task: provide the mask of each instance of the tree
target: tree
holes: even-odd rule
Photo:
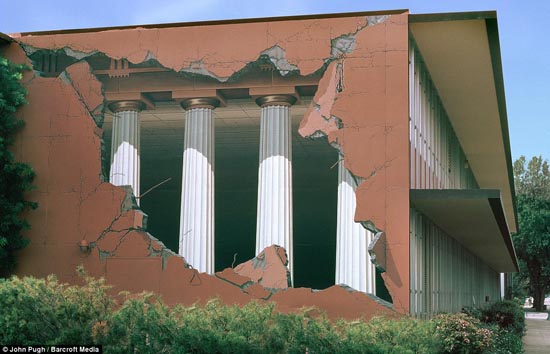
[[[534,300],[534,305],[537,311],[543,311],[545,294],[550,291],[550,178],[549,163],[540,156],[534,157],[526,164],[526,158],[522,155],[514,164],[514,175],[517,199],[517,206],[519,226],[519,232],[512,236],[520,264],[521,271],[529,277],[529,288]]]
[[[24,247],[29,242],[21,234],[22,230],[29,227],[28,223],[21,217],[21,213],[28,208],[36,208],[36,204],[25,199],[24,193],[31,189],[34,173],[31,167],[24,163],[16,162],[12,153],[8,148],[14,143],[14,135],[23,125],[23,121],[15,117],[15,110],[25,102],[26,91],[20,83],[25,66],[12,64],[6,58],[0,57],[0,277],[5,277],[13,271],[16,263],[16,252]]]

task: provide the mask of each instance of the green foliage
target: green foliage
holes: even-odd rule
[[[22,230],[29,227],[28,223],[20,218],[21,213],[28,208],[36,208],[36,204],[28,201],[24,197],[24,193],[32,188],[32,182],[34,178],[34,171],[26,164],[15,162],[13,154],[8,150],[14,141],[14,135],[23,125],[23,121],[16,118],[14,113],[18,107],[25,103],[26,90],[21,85],[19,81],[22,77],[22,72],[26,68],[22,65],[15,65],[9,62],[6,58],[0,57],[0,277],[8,275],[12,272],[16,264],[15,253],[24,247],[28,242],[21,234]]]
[[[494,333],[489,329],[482,326],[480,321],[476,318],[463,313],[455,314],[442,314],[437,316],[434,320],[437,325],[436,330],[437,335],[443,345],[443,353],[469,354],[486,353],[491,347]]]
[[[523,345],[521,336],[507,330],[496,327],[492,329],[494,333],[493,340],[491,348],[488,352],[488,354],[523,354]]]
[[[349,322],[342,321],[336,325],[344,340],[339,347],[340,353],[392,353],[399,354],[403,353],[407,354],[412,353],[424,354],[441,353],[441,347],[438,337],[434,335],[435,329],[435,321],[429,321],[417,320],[406,317],[398,319],[375,318],[368,322],[359,321]]]
[[[512,300],[513,299],[519,303],[524,304],[526,298],[530,296],[529,293],[529,280],[528,273],[524,271],[522,272],[523,267],[521,265],[522,261],[520,259],[520,272],[516,273],[512,273],[511,296]]]
[[[518,354],[523,353],[521,337],[525,334],[525,316],[521,305],[513,301],[505,300],[503,301],[498,301],[481,308],[467,308],[462,311],[469,315],[474,317],[481,322],[482,325],[491,330],[494,334],[492,341],[491,347],[487,352],[491,354]]]
[[[112,311],[114,302],[107,294],[109,287],[105,285],[103,280],[97,280],[84,276],[85,285],[81,287],[59,283],[54,276],[50,276],[45,279],[27,278],[20,279],[16,277],[8,279],[0,279],[0,343],[21,344],[43,344],[92,343],[92,330],[95,324],[106,320]]]
[[[438,339],[433,334],[435,326],[433,322],[408,319],[388,319],[378,318],[369,322],[361,321],[341,321],[332,325],[322,314],[312,317],[308,309],[299,313],[285,314],[276,312],[272,303],[262,305],[252,302],[242,307],[236,306],[225,306],[216,300],[211,301],[203,307],[197,306],[187,307],[177,306],[171,311],[157,299],[150,295],[141,298],[128,300],[106,323],[102,330],[94,334],[95,341],[105,345],[109,353],[121,353],[134,352],[147,353],[170,352],[195,353],[365,353],[422,353],[429,354],[438,352]]]
[[[548,162],[540,157],[534,157],[526,164],[525,156],[521,156],[514,164],[514,175],[517,198],[517,206],[519,226],[519,233],[512,235],[517,255],[520,261],[520,267],[524,277],[529,279],[530,294],[534,296],[534,305],[537,311],[542,311],[545,294],[550,291],[550,171]]]
[[[337,344],[341,341],[325,317],[309,318],[304,314],[282,314],[274,311],[274,304],[262,305],[250,303],[241,308],[237,306],[225,306],[216,300],[211,301],[203,307],[198,306],[186,307],[178,306],[171,310],[150,294],[140,298],[128,300],[106,323],[102,330],[93,332],[96,343],[103,343],[110,353],[126,353],[131,352],[148,353],[171,352],[196,353],[305,353],[307,349],[312,353],[338,353]]]
[[[94,339],[94,342],[106,345],[109,349],[109,353],[160,353],[164,352],[172,346],[173,341],[177,336],[177,321],[172,317],[168,308],[159,302],[151,299],[150,295],[126,301],[123,306],[105,321],[97,323],[93,329],[92,335]]]
[[[495,302],[482,309],[482,314],[483,318],[481,319],[484,323],[497,325],[501,329],[509,331],[521,336],[525,333],[525,315],[523,310],[516,302],[506,300]]]
[[[252,302],[244,306],[227,306],[215,299],[202,306],[182,306],[168,307],[154,294],[131,295],[120,307],[113,301],[103,280],[97,280],[83,275],[84,286],[61,284],[52,276],[42,280],[31,278],[0,280],[0,343],[56,345],[62,343],[102,344],[106,353],[305,353],[426,354],[449,353],[521,353],[521,341],[519,336],[510,330],[511,326],[484,325],[477,319],[465,314],[441,315],[433,320],[416,320],[408,317],[394,318],[375,318],[369,321],[339,321],[332,323],[320,312],[314,309],[305,309],[298,313],[284,314],[276,311],[273,303],[261,304]],[[509,304],[505,303],[494,307],[493,313],[510,313]]]

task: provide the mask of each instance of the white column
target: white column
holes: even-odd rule
[[[256,103],[261,106],[259,169],[258,192],[256,242],[256,255],[266,247],[274,244],[284,247],[287,253],[290,275],[293,280],[293,248],[292,173],[291,124],[290,107],[296,100],[294,96],[278,95],[258,97]]]
[[[505,277],[506,277],[505,273],[500,273],[500,299],[503,300],[505,299],[505,294],[506,296],[505,289]]]
[[[128,185],[132,187],[133,192],[136,197],[140,197],[140,133],[139,112],[144,106],[142,102],[138,101],[118,101],[110,104],[109,107],[114,114],[113,118],[111,152],[111,163],[109,181],[114,185],[121,186]]]
[[[335,284],[345,284],[357,290],[368,293],[375,293],[375,267],[370,260],[368,253],[368,246],[374,236],[371,232],[366,230],[361,224],[354,221],[354,215],[356,207],[356,200],[355,191],[357,186],[356,182],[349,171],[345,168],[343,158],[338,163],[338,194],[337,219],[336,273],[335,278]]]
[[[183,256],[187,262],[200,272],[214,274],[214,124],[213,109],[218,106],[219,100],[212,98],[196,98],[182,102],[182,106],[186,111],[183,163],[179,245],[179,254]]]

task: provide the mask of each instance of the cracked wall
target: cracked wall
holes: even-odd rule
[[[409,250],[408,231],[409,185],[406,180],[409,169],[408,151],[408,91],[406,79],[408,75],[406,52],[408,47],[407,40],[408,23],[405,15],[393,15],[379,23],[355,34],[353,50],[330,63],[320,83],[312,104],[302,122],[299,132],[304,136],[327,135],[330,143],[342,151],[346,168],[361,182],[356,190],[357,204],[355,220],[366,225],[375,232],[382,231],[386,234],[386,272],[382,274],[396,309],[408,313],[409,274],[408,255]]]
[[[25,76],[29,104],[18,113],[28,122],[15,144],[17,157],[37,169],[36,189],[29,198],[39,203],[39,210],[29,213],[28,218],[33,228],[28,234],[32,244],[21,253],[18,274],[42,276],[55,272],[62,281],[76,281],[74,269],[82,262],[91,275],[104,276],[118,290],[140,291],[149,290],[161,293],[167,303],[189,303],[217,295],[228,303],[244,303],[254,298],[265,299],[271,288],[253,280],[254,287],[235,284],[216,276],[200,275],[146,232],[143,224],[144,216],[132,203],[125,190],[102,181],[101,166],[101,130],[96,123],[101,121],[105,98],[100,84],[83,58],[99,52],[113,59],[126,59],[135,64],[155,58],[163,67],[180,72],[198,72],[224,82],[264,53],[283,75],[298,70],[300,75],[308,75],[327,66],[312,104],[301,125],[300,135],[313,137],[327,135],[331,143],[343,153],[347,170],[362,181],[357,191],[357,207],[355,219],[386,233],[386,267],[385,280],[397,311],[407,313],[409,308],[408,222],[409,214],[407,80],[408,14],[368,16],[226,24],[167,28],[142,28],[75,33],[15,36],[24,51],[14,43],[3,53],[14,61],[31,63],[27,57],[38,50],[61,50],[78,60],[57,77],[39,77],[29,73]],[[330,315],[350,318],[387,310],[365,295],[336,286],[314,293],[309,289],[281,289],[268,297],[284,311],[315,304],[326,310]],[[83,254],[76,245],[84,238],[92,247],[90,254]]]

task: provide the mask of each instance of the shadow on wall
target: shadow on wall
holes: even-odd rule
[[[165,29],[135,29],[19,37],[24,50],[17,44],[10,44],[2,53],[14,61],[30,63],[28,56],[38,49],[61,50],[78,60],[57,76],[39,77],[40,73],[30,73],[23,79],[29,91],[28,104],[18,112],[27,122],[15,148],[18,159],[35,167],[37,188],[29,199],[37,201],[41,207],[27,217],[34,229],[28,234],[32,244],[22,252],[18,274],[41,276],[55,272],[61,281],[76,281],[74,269],[82,262],[91,276],[106,276],[108,282],[115,285],[115,290],[152,291],[162,294],[166,302],[190,304],[217,295],[226,303],[245,303],[255,298],[263,298],[217,277],[200,274],[187,266],[183,260],[144,231],[142,214],[129,206],[125,191],[101,180],[101,129],[96,125],[104,111],[104,89],[84,59],[92,53],[101,52],[112,58],[127,58],[128,62],[139,63],[152,56],[166,67],[180,72],[192,61],[198,48],[207,53],[216,53],[200,63],[203,71],[217,78],[228,77],[253,60],[266,48],[265,36],[260,33],[270,33],[268,48],[276,44],[286,51],[286,60],[297,65],[303,76],[316,71],[327,62],[350,53],[333,51],[331,38],[335,33],[354,34],[353,57],[347,58],[344,70],[346,95],[334,103],[331,114],[340,117],[344,125],[341,130],[326,132],[330,142],[337,141],[345,152],[347,166],[355,175],[365,178],[371,175],[379,153],[370,147],[392,147],[394,154],[402,145],[408,150],[406,104],[400,105],[390,100],[406,100],[407,13],[373,20],[372,16],[232,25],[232,35],[252,36],[250,44],[237,51],[230,45],[219,50],[219,37],[228,30],[223,26],[208,27],[216,41],[205,40],[185,47],[177,58],[171,54],[183,34],[195,42],[198,36],[192,36],[186,31],[195,31],[197,26]],[[398,256],[409,252],[404,241],[398,238],[409,233],[397,229],[399,225],[409,225],[398,218],[408,218],[408,203],[393,203],[392,198],[407,196],[402,187],[408,190],[408,173],[403,173],[406,183],[402,186],[397,178],[404,161],[394,160],[391,165],[382,164],[375,177],[368,181],[374,188],[358,191],[358,216],[360,220],[372,220],[388,234],[389,258],[393,263],[386,279],[399,312],[408,312],[408,258]],[[363,294],[335,286],[315,293],[310,289],[282,289],[269,297],[283,310],[297,309],[302,306],[317,305],[333,317],[355,318],[389,310]],[[364,58],[376,56],[380,51],[375,44],[388,37],[392,55],[373,62],[373,67],[364,67]],[[385,81],[364,79],[384,77],[404,77],[403,86],[397,78],[389,93],[385,94]],[[393,130],[366,139],[374,133],[370,125],[382,126],[388,122]],[[397,206],[388,222],[385,216],[387,199],[389,204],[403,205],[403,214]],[[77,246],[84,238],[91,246],[90,254],[83,254]],[[302,46],[305,40],[313,37],[319,40],[309,42],[314,48]],[[385,36],[388,31],[397,32],[395,36]],[[315,96],[317,104],[324,91]],[[159,31],[166,36],[159,42]],[[387,118],[404,121],[385,122]],[[386,186],[386,180],[396,185]],[[400,66],[401,53],[405,58]]]

